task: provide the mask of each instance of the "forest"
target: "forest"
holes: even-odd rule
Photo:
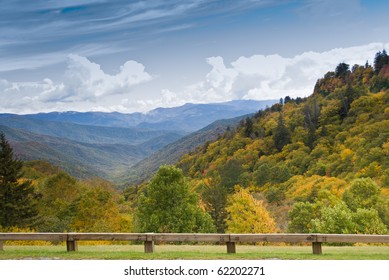
[[[182,157],[175,166],[163,164],[151,180],[119,190],[110,182],[97,178],[79,181],[58,168],[43,161],[22,162],[18,160],[3,133],[0,140],[0,231],[81,232],[209,232],[250,233],[288,232],[355,233],[378,234],[389,233],[389,59],[385,50],[376,54],[373,65],[349,65],[343,62],[318,80],[311,96],[304,98],[284,97],[276,104],[241,121],[239,126],[230,128],[215,141],[210,141]]]

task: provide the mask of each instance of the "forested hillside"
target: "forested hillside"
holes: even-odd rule
[[[0,174],[3,178],[0,183],[0,231],[17,231],[64,232],[76,231],[81,232],[127,232],[132,231],[132,212],[129,203],[125,201],[122,195],[116,191],[111,183],[98,178],[80,181],[54,166],[46,162],[40,161],[33,161],[22,164],[17,160],[12,161],[7,157],[10,168],[6,172],[2,163],[0,167]],[[9,154],[9,149],[2,149],[1,158],[2,160],[6,150]]]
[[[191,180],[191,184],[201,195],[205,208],[211,215],[219,232],[230,231],[253,232],[254,226],[231,226],[231,207],[237,204],[235,196],[243,190],[247,193],[240,196],[240,213],[250,212],[247,194],[253,196],[270,214],[270,220],[275,219],[278,230],[296,232],[380,233],[387,232],[389,224],[389,140],[389,63],[387,53],[383,51],[376,54],[373,67],[368,64],[351,66],[341,62],[336,68],[317,81],[312,95],[304,99],[286,97],[270,108],[259,112],[252,118],[247,118],[236,130],[226,132],[221,139],[203,146],[182,158],[178,165]]]
[[[174,164],[185,154],[193,150],[197,147],[207,142],[216,140],[220,135],[224,134],[225,131],[237,126],[241,120],[249,115],[244,115],[236,118],[216,121],[200,130],[192,133],[172,143],[167,145],[158,151],[150,155],[132,167],[125,175],[125,179],[121,179],[117,181],[125,182],[125,185],[129,185],[138,184],[150,178],[158,169],[162,165]]]
[[[0,230],[14,231],[31,229],[39,231],[58,232],[71,231],[198,232],[220,232],[247,233],[294,232],[351,233],[382,234],[389,232],[389,58],[384,50],[376,55],[373,66],[368,64],[349,66],[343,62],[316,82],[313,94],[306,98],[295,98],[286,97],[271,107],[241,121],[240,125],[228,129],[213,142],[209,141],[182,157],[176,166],[161,166],[151,180],[140,185],[128,187],[121,193],[108,182],[100,179],[78,180],[46,162],[35,161],[22,164],[14,155],[11,146],[2,133],[0,140]],[[30,135],[17,134],[19,138]]]
[[[261,101],[247,100],[236,100],[231,102],[208,104],[186,104],[180,107],[168,108],[160,108],[144,113],[125,114],[116,112],[111,113],[95,112],[61,112],[43,113],[28,115],[0,114],[0,129],[6,136],[18,157],[23,160],[43,160],[60,167],[73,176],[80,178],[100,177],[126,186],[126,178],[130,178],[130,183],[139,182],[151,176],[161,164],[174,163],[185,153],[190,151],[193,147],[203,144],[208,135],[212,141],[212,132],[207,135],[200,131],[196,134],[201,137],[193,137],[187,134],[210,125],[217,120],[232,118],[254,113],[258,110],[274,104],[274,100]],[[177,146],[172,152],[167,151],[168,157],[162,150],[159,156],[159,160],[155,162],[156,157],[152,156],[151,161],[147,158],[175,141]],[[146,158],[141,164],[133,169],[133,166]],[[184,136],[189,136],[179,143],[176,142]]]

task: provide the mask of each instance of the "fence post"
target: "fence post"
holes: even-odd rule
[[[234,242],[226,242],[227,248],[227,253],[236,253],[236,243]]]
[[[144,241],[144,252],[147,253],[154,253],[155,251],[155,246],[153,238],[153,233],[146,233],[146,241]]]
[[[312,246],[313,254],[322,254],[322,243],[320,242],[312,242]]]
[[[3,240],[0,240],[0,251],[3,251]]]
[[[70,235],[68,235],[66,243],[68,253],[69,252],[74,251],[78,251],[78,247],[77,240],[74,239],[74,236]]]

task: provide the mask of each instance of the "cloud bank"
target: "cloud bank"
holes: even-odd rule
[[[63,76],[63,81],[59,83],[54,82],[48,78],[38,82],[10,82],[6,80],[0,80],[0,112],[25,113],[55,111],[77,110],[82,111],[93,111],[97,110],[110,111],[125,109],[120,106],[116,107],[118,97],[132,94],[133,89],[138,85],[152,80],[152,76],[145,71],[145,67],[142,64],[135,61],[128,61],[123,64],[116,75],[110,75],[104,72],[99,65],[90,61],[85,57],[72,54],[68,56],[67,68]]]
[[[368,60],[372,63],[376,52],[389,47],[389,43],[373,43],[367,45],[345,48],[339,48],[320,53],[316,52],[307,52],[288,58],[275,54],[266,56],[258,54],[248,57],[242,56],[227,64],[221,56],[207,58],[206,62],[211,68],[209,72],[204,75],[204,79],[194,84],[184,86],[180,92],[170,90],[168,84],[153,94],[143,94],[156,78],[147,72],[143,64],[131,60],[124,63],[114,75],[106,74],[99,64],[92,62],[85,57],[74,54],[68,56],[67,68],[61,81],[55,82],[49,78],[36,82],[12,82],[5,80],[0,80],[0,112],[21,113],[26,113],[73,110],[78,111],[119,111],[123,112],[146,111],[158,107],[169,107],[181,105],[188,102],[198,103],[221,102],[236,99],[253,99],[257,100],[276,99],[287,96],[296,97],[302,97],[310,95],[317,80],[323,76],[326,72],[334,69],[341,61],[351,65],[364,64]],[[144,87],[143,91],[139,90],[140,84]],[[182,69],[177,69],[177,73],[185,71]]]
[[[348,63],[350,67],[355,64],[363,65],[368,61],[373,62],[376,53],[384,48],[388,49],[389,43],[371,43],[371,44],[347,48],[339,48],[324,52],[305,52],[290,58],[283,57],[277,54],[265,56],[263,55],[255,55],[248,57],[243,56],[232,62],[227,66],[222,57],[212,57],[207,59],[207,63],[211,66],[210,72],[206,75],[204,80],[196,84],[188,86],[181,95],[176,93],[177,98],[185,99],[190,102],[217,102],[235,99],[253,99],[257,100],[276,99],[287,96],[296,97],[298,96],[303,97],[311,94],[317,79],[321,78],[325,73],[335,69],[336,65],[342,62]]]

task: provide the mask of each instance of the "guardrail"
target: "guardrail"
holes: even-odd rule
[[[0,250],[3,250],[3,241],[54,241],[59,242],[66,241],[67,251],[78,251],[78,241],[137,241],[144,242],[144,249],[145,253],[151,253],[155,252],[155,242],[194,242],[225,243],[227,247],[227,253],[236,253],[236,243],[276,242],[297,243],[312,243],[312,254],[322,254],[322,243],[330,242],[331,243],[389,243],[389,235],[370,235],[348,234],[203,234],[181,233],[0,233]]]

